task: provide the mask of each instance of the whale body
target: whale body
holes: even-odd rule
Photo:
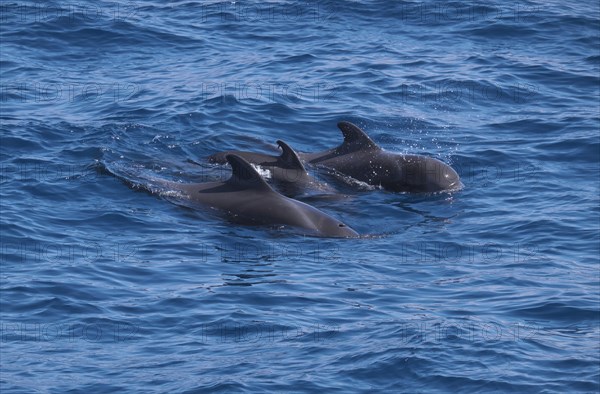
[[[243,158],[234,154],[226,154],[225,158],[232,168],[232,176],[224,182],[192,183],[181,183],[161,180],[157,182],[172,191],[176,191],[181,197],[193,202],[221,210],[238,221],[251,224],[274,225],[286,225],[306,230],[313,235],[327,237],[358,237],[358,233],[340,221],[314,207],[294,199],[286,197],[272,189],[252,166]]]
[[[437,159],[420,155],[405,155],[386,151],[373,142],[365,132],[350,122],[342,121],[337,124],[344,137],[343,143],[337,147],[326,151],[314,153],[298,153],[300,158],[312,164],[335,170],[337,172],[374,186],[380,186],[387,190],[397,192],[435,192],[461,189],[463,185],[457,172],[450,166]]]

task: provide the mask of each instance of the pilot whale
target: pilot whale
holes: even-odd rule
[[[239,151],[227,151],[216,153],[208,157],[208,162],[213,163],[224,164],[227,162],[226,155],[233,154],[243,158],[248,162],[269,171],[269,176],[277,185],[284,194],[293,196],[301,194],[310,189],[333,193],[334,189],[325,183],[319,181],[309,174],[304,166],[297,153],[284,141],[278,140],[277,143],[282,152],[280,156],[276,156],[262,153],[247,152]]]
[[[232,168],[232,176],[224,182],[215,182],[190,184],[167,181],[155,181],[172,191],[176,191],[187,200],[221,210],[238,220],[245,223],[269,225],[287,225],[301,229],[308,230],[310,234],[325,237],[358,237],[358,233],[340,221],[325,213],[305,203],[286,197],[275,191],[269,186],[252,165],[240,156],[228,153],[225,158]]]
[[[314,165],[322,166],[374,186],[380,186],[387,190],[397,192],[434,192],[460,189],[463,185],[457,173],[453,168],[439,160],[430,157],[418,155],[407,155],[389,152],[384,150],[371,140],[365,132],[355,125],[345,120],[337,124],[343,135],[344,139],[343,143],[337,147],[326,151],[315,153],[298,153],[300,158]]]

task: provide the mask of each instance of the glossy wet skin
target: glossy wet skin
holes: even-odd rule
[[[430,157],[418,155],[404,155],[386,151],[378,146],[358,127],[348,122],[340,122],[338,126],[344,135],[345,140],[340,146],[326,151],[314,153],[299,153],[300,157],[312,164],[332,169],[337,172],[374,186],[380,186],[387,190],[398,192],[415,192],[413,193],[447,191],[461,189],[463,185],[458,174],[453,168],[439,160]]]
[[[398,192],[437,192],[447,190],[455,190],[462,187],[462,183],[456,171],[446,164],[436,159],[417,155],[401,155],[380,150],[360,151],[334,157],[324,160],[314,160],[313,163],[328,168],[333,168],[338,172],[371,185],[380,186],[387,190]]]
[[[287,225],[306,230],[311,235],[327,237],[356,237],[360,236],[354,230],[337,219],[309,205],[282,195],[272,189],[248,162],[238,156],[232,155],[227,155],[227,159],[232,168],[232,177],[224,182],[216,182],[192,184],[186,184],[164,181],[160,183],[172,190],[181,192],[183,197],[187,200],[218,209],[236,218],[238,222],[251,224],[278,225]]]
[[[453,168],[437,159],[416,155],[400,155],[389,153],[388,161],[396,161],[396,169],[391,181],[386,182],[382,182],[382,186],[387,189],[395,191],[418,192],[435,192],[453,190],[459,189],[463,186],[459,176]]]

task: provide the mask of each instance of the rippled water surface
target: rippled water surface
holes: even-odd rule
[[[599,242],[599,127],[600,19],[598,2],[421,2],[347,1],[330,2],[254,1],[233,2],[153,1],[1,2],[1,234],[0,387],[3,392],[267,392],[596,392],[600,389]],[[207,155],[229,149],[275,152],[277,138],[306,153],[336,147],[343,139],[335,124],[342,119],[356,123],[386,150],[427,155],[453,165],[466,185],[462,191],[430,195],[391,193],[312,169],[308,170],[341,192],[329,196],[307,194],[302,200],[344,221],[362,235],[359,239],[315,238],[289,228],[239,225],[212,210],[174,204],[168,193],[149,193],[154,178],[197,183],[227,178],[230,168],[207,163]]]

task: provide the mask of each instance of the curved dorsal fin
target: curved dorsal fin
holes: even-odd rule
[[[373,142],[367,134],[357,126],[349,122],[345,121],[340,121],[337,125],[340,130],[341,130],[344,137],[344,141],[343,145],[353,144],[355,147],[366,148],[378,148],[377,144]]]
[[[302,170],[304,173],[306,170],[299,158],[297,154],[288,144],[281,140],[277,140],[277,143],[282,150],[282,155],[281,153],[280,159],[287,165],[291,168]]]
[[[233,154],[229,154],[225,156],[232,169],[232,174],[227,182],[249,189],[253,189],[272,190],[272,189],[252,165],[240,156]]]

